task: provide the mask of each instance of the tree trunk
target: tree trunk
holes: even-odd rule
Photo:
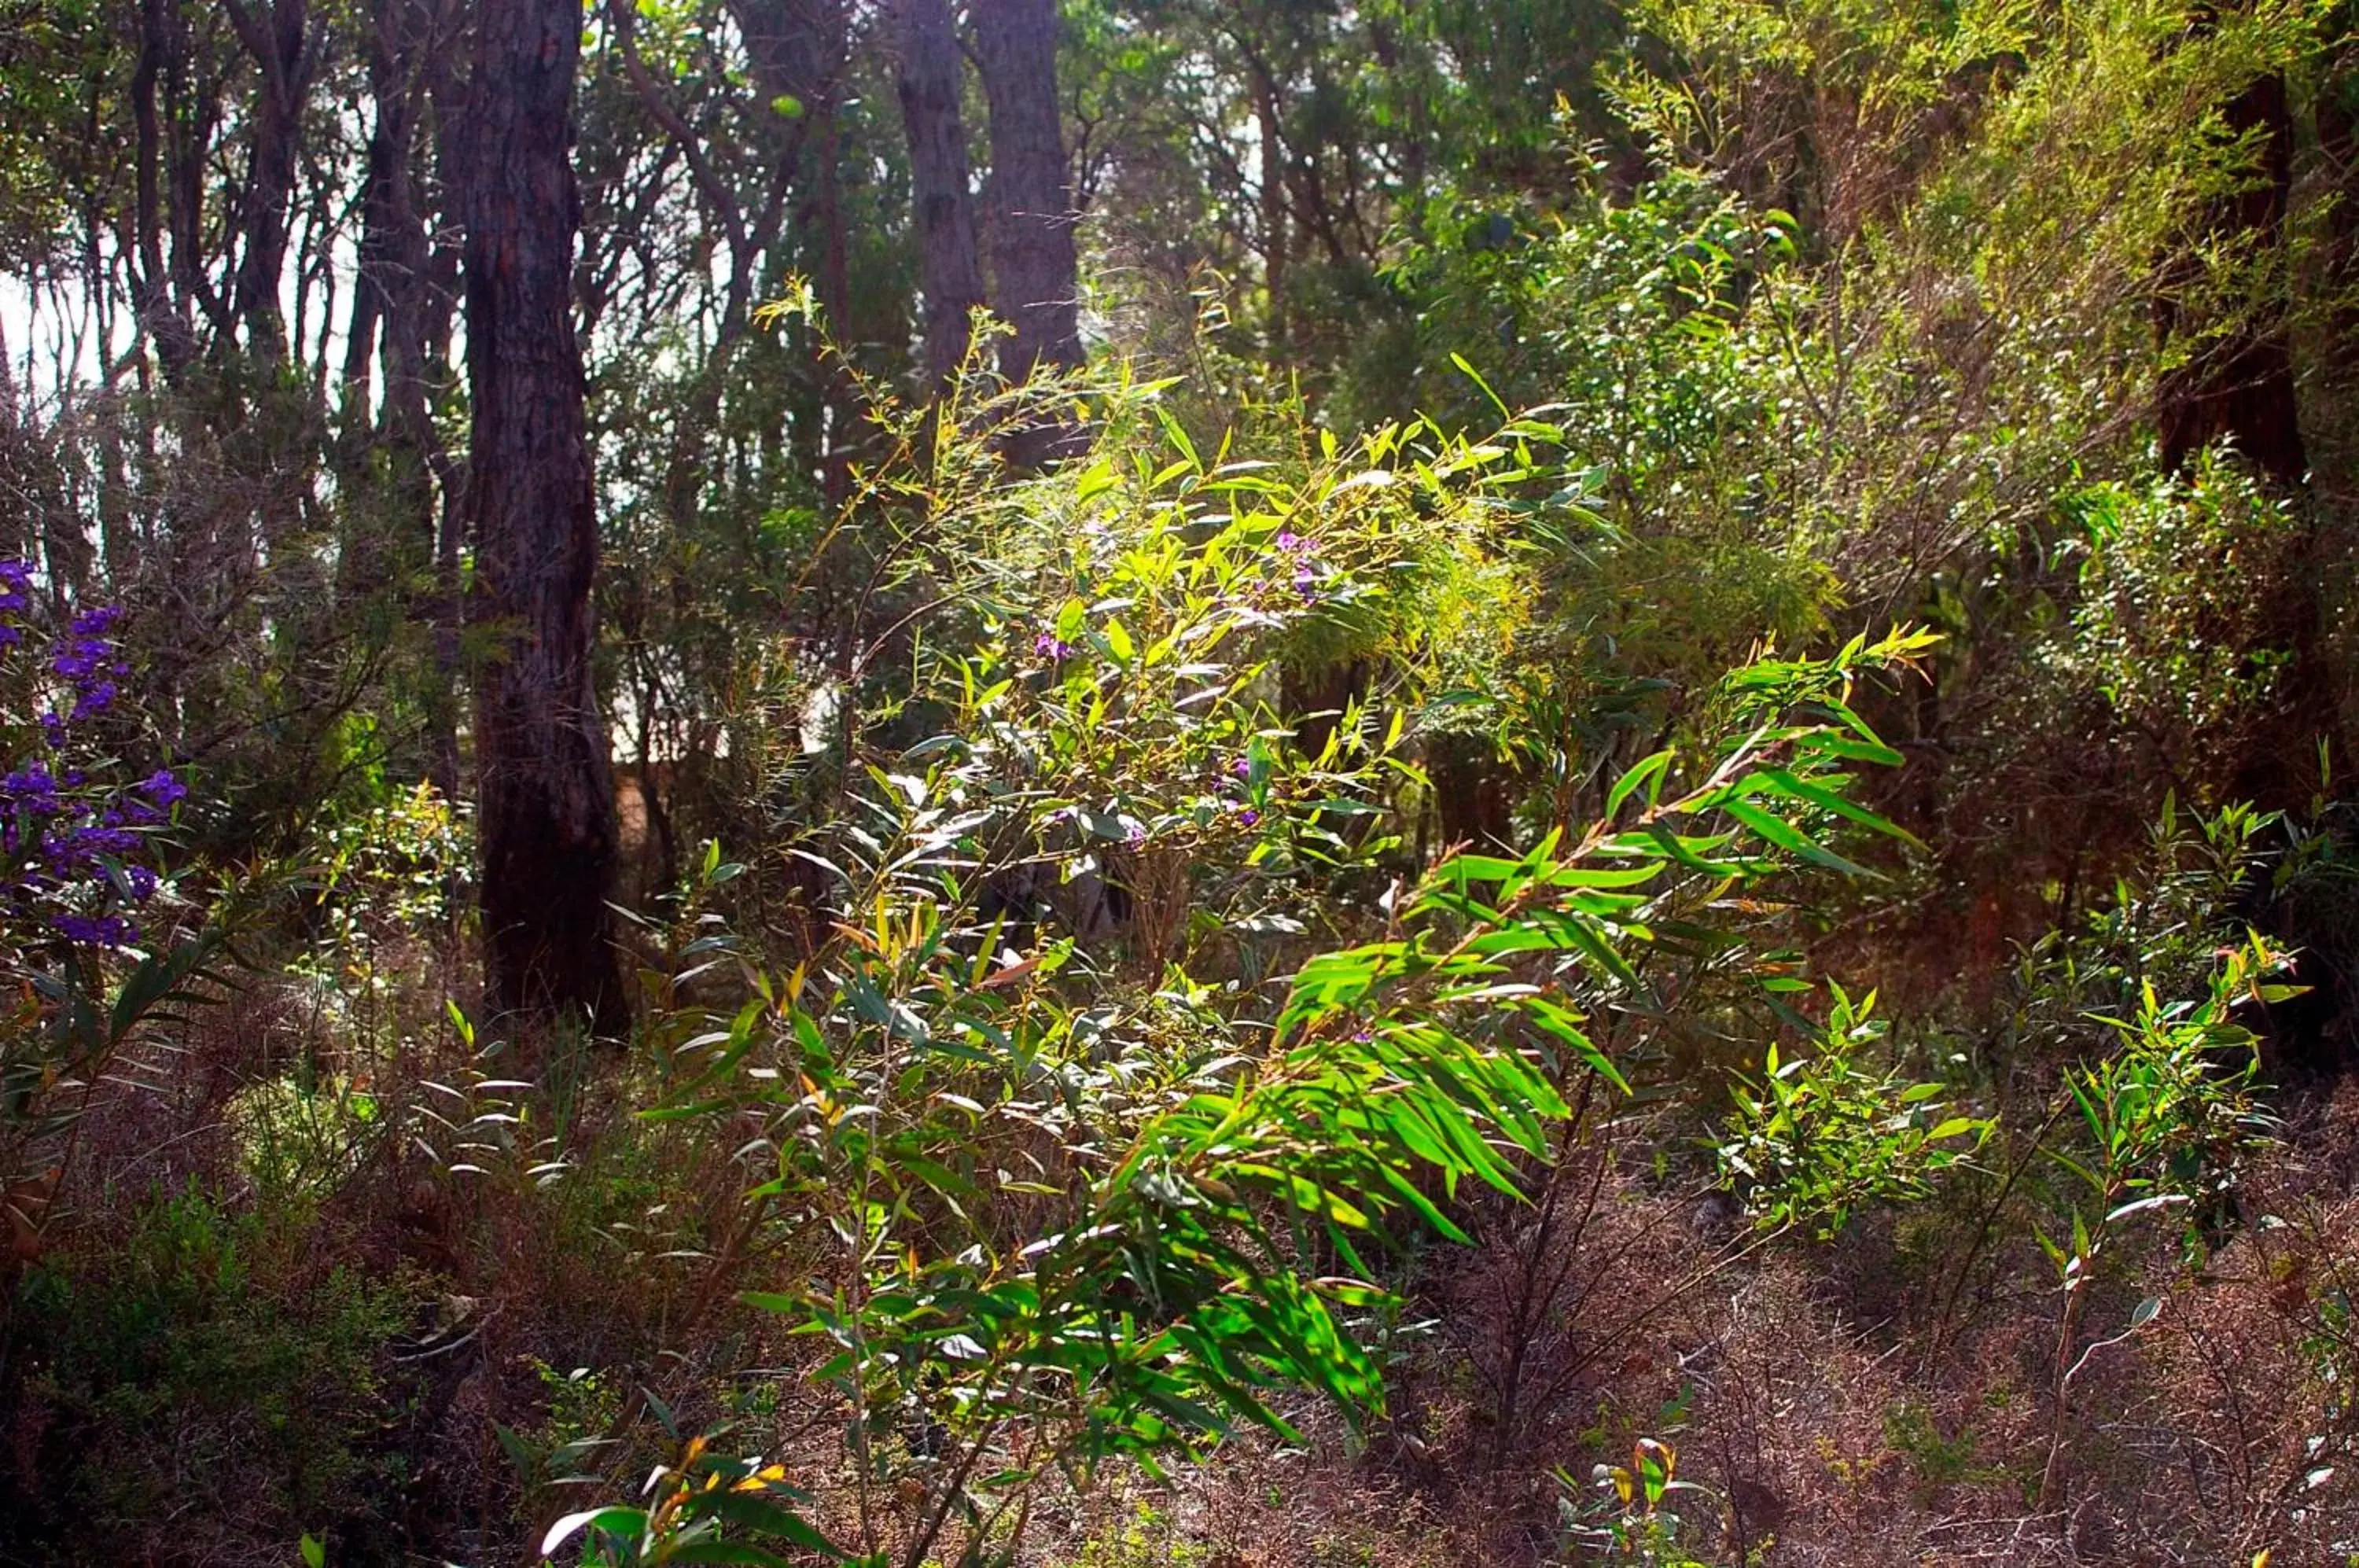
[[[473,427],[467,514],[477,545],[476,619],[500,633],[501,648],[478,679],[475,735],[487,976],[495,1007],[545,1019],[579,1013],[603,1033],[627,1023],[606,903],[616,863],[617,833],[605,730],[592,690],[592,593],[598,535],[584,409],[585,375],[571,314],[571,275],[580,206],[571,160],[571,107],[583,19],[581,0],[481,0],[462,204],[466,229],[465,299]]]
[[[1256,78],[1256,109],[1260,154],[1260,195],[1265,285],[1267,297],[1266,362],[1273,365],[1280,365],[1287,356],[1287,308],[1288,243],[1287,206],[1281,171],[1285,157],[1274,93],[1266,78]]]
[[[745,39],[756,82],[766,96],[788,95],[799,101],[806,130],[798,151],[797,182],[809,190],[795,221],[818,235],[817,290],[827,332],[839,345],[857,341],[850,309],[849,270],[842,192],[841,112],[850,59],[850,7],[847,0],[731,0],[731,9]],[[821,371],[825,413],[819,421],[823,493],[831,507],[841,503],[850,490],[849,454],[860,408],[858,387],[839,356],[831,356]]]
[[[2324,210],[2323,239],[2313,288],[2325,305],[2316,360],[2303,387],[2314,414],[2309,425],[2318,438],[2312,457],[2324,494],[2344,496],[2359,489],[2359,5],[2335,7],[2331,31],[2336,41],[2324,63],[2313,106],[2315,142],[2322,166],[2320,195]]]
[[[233,312],[246,330],[248,351],[261,363],[275,365],[284,363],[288,351],[279,297],[288,238],[289,209],[295,188],[302,119],[313,61],[305,0],[272,0],[266,12],[255,14],[244,0],[224,0],[234,32],[256,62],[261,80],[254,109],[255,120],[240,219],[245,246],[235,281]]]
[[[166,152],[164,126],[158,105],[158,82],[175,58],[180,39],[176,0],[141,0],[138,56],[131,82],[136,126],[134,242],[133,298],[142,328],[151,336],[167,385],[178,391],[197,352],[186,299],[175,299],[164,256],[164,206],[161,193],[162,166]]]
[[[897,82],[910,157],[914,207],[920,245],[920,286],[923,296],[925,359],[929,381],[937,387],[959,367],[968,349],[972,312],[985,298],[976,243],[973,206],[961,106],[961,54],[947,0],[897,0],[895,17],[899,54]]]
[[[2186,363],[2167,373],[2158,388],[2158,427],[2165,469],[2180,472],[2201,449],[2224,439],[2253,466],[2288,488],[2301,485],[2309,466],[2299,426],[2291,344],[2275,286],[2267,300],[2255,302],[2222,338],[2195,350]],[[2171,264],[2158,301],[2158,323],[2164,341],[2196,324],[2181,321],[2180,292],[2201,281],[2203,264],[2195,253],[2207,234],[2265,254],[2278,244],[2291,189],[2292,125],[2283,74],[2271,74],[2255,82],[2226,106],[2223,118],[2230,133],[2259,133],[2260,162],[2249,185],[2206,213],[2185,257]]]
[[[977,59],[988,100],[993,206],[993,260],[996,313],[1015,330],[1001,350],[1001,368],[1011,383],[1024,381],[1039,366],[1075,368],[1084,360],[1078,326],[1078,270],[1069,175],[1060,129],[1056,72],[1058,15],[1056,0],[972,0]]]

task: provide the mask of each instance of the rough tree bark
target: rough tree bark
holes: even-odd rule
[[[475,735],[487,975],[495,1007],[542,1019],[581,1014],[603,1033],[627,1023],[607,905],[618,843],[605,729],[592,690],[592,593],[598,535],[584,412],[585,377],[570,308],[572,250],[581,211],[571,159],[571,109],[583,18],[581,0],[482,0],[478,15],[463,190],[465,302],[473,427],[466,513],[477,544],[476,620],[498,628],[503,648],[478,679]]]
[[[989,103],[995,310],[1014,330],[1001,352],[1001,371],[1014,383],[1027,379],[1037,367],[1073,368],[1083,362],[1078,321],[1078,271],[1070,179],[1060,121],[1056,71],[1059,21],[1056,0],[972,0],[977,60]]]
[[[923,296],[925,358],[929,379],[938,386],[957,369],[968,348],[972,311],[986,299],[975,237],[974,212],[961,104],[961,54],[948,0],[897,0],[893,10],[898,52],[897,85],[910,156],[914,209],[920,242],[920,286]]]

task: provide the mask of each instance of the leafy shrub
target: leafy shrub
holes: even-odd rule
[[[1252,1016],[1204,1028],[1211,996],[1169,970],[1156,1003],[1126,1010],[1064,1002],[1054,985],[1071,943],[1026,956],[977,946],[944,874],[985,850],[964,764],[934,759],[922,775],[892,775],[842,877],[844,941],[679,1050],[689,1075],[658,1116],[759,1118],[760,1198],[793,1233],[830,1236],[839,1252],[803,1290],[747,1295],[835,1347],[816,1376],[841,1399],[861,1495],[906,1480],[916,1501],[897,1558],[915,1565],[956,1525],[973,1561],[1022,1524],[1041,1478],[1126,1457],[1152,1468],[1246,1420],[1290,1434],[1277,1393],[1300,1385],[1354,1414],[1382,1403],[1382,1367],[1353,1324],[1386,1303],[1367,1251],[1411,1217],[1463,1240],[1447,1208],[1462,1182],[1516,1192],[1518,1162],[1544,1159],[1563,1083],[1593,1075],[1626,1089],[1621,1071],[1582,1028],[1586,1011],[1640,982],[1635,955],[1658,941],[1650,921],[1690,884],[1767,879],[1799,858],[1848,865],[1798,822],[1874,819],[1843,797],[1848,763],[1886,756],[1839,698],[1854,669],[1904,659],[1914,644],[1901,637],[1821,663],[1766,665],[1736,682],[1750,727],[1725,755],[1685,764],[1666,751],[1621,780],[1603,818],[1575,840],[1549,834],[1520,859],[1460,855],[1395,897],[1392,936],[1311,958],[1297,971],[1258,1047],[1223,1039]],[[659,1563],[736,1527],[810,1548],[823,1539],[792,1487],[758,1460],[719,1462],[698,1443],[658,1485],[652,1507],[592,1509],[560,1521],[545,1550],[586,1529],[595,1555]],[[864,1499],[849,1554],[883,1562],[875,1505]],[[1312,1256],[1351,1272],[1308,1276]]]
[[[2225,458],[2207,455],[2187,478],[2085,487],[2060,497],[2058,507],[2071,530],[2058,553],[2077,567],[2078,582],[2070,635],[2061,657],[2072,677],[2102,695],[2120,721],[2158,747],[2174,779],[2213,778],[2231,767],[2291,655],[2286,646],[2288,574],[2300,530],[2284,502],[2266,495],[2252,477]]]
[[[120,1250],[99,1261],[60,1256],[25,1276],[10,1301],[8,1397],[34,1441],[8,1479],[11,1552],[62,1564],[107,1555],[136,1559],[162,1546],[189,1561],[220,1550],[283,1552],[300,1530],[365,1519],[394,1477],[376,1434],[401,1385],[388,1375],[386,1343],[410,1323],[412,1290],[401,1280],[369,1281],[353,1269],[308,1261],[310,1241],[297,1217],[234,1216],[201,1194],[153,1198],[137,1214]]]

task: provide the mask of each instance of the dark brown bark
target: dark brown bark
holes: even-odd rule
[[[1058,17],[1056,0],[972,0],[976,56],[989,104],[995,310],[1014,330],[1000,352],[1001,370],[1012,383],[1027,379],[1037,367],[1073,368],[1084,360],[1078,325],[1078,271],[1070,179],[1060,128],[1056,71]]]
[[[2197,452],[2225,439],[2254,467],[2288,487],[2301,484],[2309,466],[2299,426],[2291,344],[2282,309],[2271,302],[2245,305],[2246,315],[2218,340],[2197,347],[2187,362],[2166,374],[2158,388],[2158,429],[2163,465],[2172,472],[2183,470]],[[2255,136],[2260,158],[2250,184],[2201,216],[2201,229],[2265,255],[2278,243],[2291,189],[2292,126],[2284,76],[2277,73],[2255,82],[2227,105],[2223,117],[2230,131]],[[2171,264],[2158,302],[2158,324],[2165,340],[2202,324],[2185,320],[2184,295],[2201,279],[2202,262],[2191,259]]]
[[[2317,289],[2322,302],[2321,341],[2303,388],[2315,415],[2310,425],[2319,449],[2311,453],[2321,491],[2345,496],[2359,489],[2359,5],[2345,4],[2332,12],[2332,49],[2324,60],[2312,110],[2324,219]]]
[[[923,295],[925,361],[930,383],[938,386],[958,369],[968,349],[973,310],[984,302],[985,291],[978,255],[969,166],[961,105],[961,53],[947,0],[896,0],[895,17],[898,52],[897,85],[910,156],[914,209],[920,246],[920,288]]]
[[[261,77],[255,103],[247,175],[238,216],[245,245],[234,283],[232,314],[245,327],[248,351],[266,364],[284,363],[288,351],[279,298],[300,143],[301,120],[315,60],[305,0],[269,0],[267,11],[257,11],[245,0],[224,0],[224,9],[241,43],[254,58]]]
[[[603,1033],[627,1024],[608,907],[618,846],[606,733],[592,683],[592,591],[598,549],[582,363],[571,312],[572,249],[581,211],[571,158],[571,114],[582,23],[582,0],[481,0],[464,151],[465,301],[473,425],[466,512],[477,546],[476,619],[499,632],[501,648],[478,678],[475,736],[487,976],[495,1007],[545,1019],[581,1014]]]
[[[195,356],[194,333],[184,299],[175,299],[165,261],[162,170],[166,151],[164,124],[158,103],[159,83],[168,69],[178,67],[182,38],[175,0],[143,0],[140,12],[139,49],[131,83],[136,136],[133,300],[142,329],[154,343],[166,384],[178,388]]]

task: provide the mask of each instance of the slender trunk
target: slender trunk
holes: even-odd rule
[[[841,103],[850,51],[850,14],[846,0],[731,0],[761,92],[771,100],[790,96],[799,107],[806,128],[796,156],[809,152],[809,170],[798,169],[797,180],[810,191],[797,218],[817,232],[819,257],[815,284],[827,332],[839,343],[851,341],[849,272],[842,195]],[[832,506],[849,493],[849,436],[859,413],[855,385],[839,362],[821,365],[824,427],[821,447],[824,494]]]
[[[462,604],[462,564],[467,543],[466,463],[437,441],[429,449],[441,497],[434,526],[433,697],[429,719],[432,734],[432,781],[446,799],[457,799],[462,783],[460,739]],[[458,215],[463,166],[464,93],[448,62],[467,38],[467,10],[450,0],[430,0],[435,9],[420,63],[424,103],[432,114],[434,189],[414,193],[421,224],[431,212]],[[418,337],[429,407],[434,389],[455,383],[451,352],[459,303],[462,244],[453,239],[455,225],[448,220],[432,224],[413,299],[423,321]]]
[[[239,220],[245,247],[235,278],[232,312],[246,331],[248,352],[266,365],[284,364],[288,351],[279,298],[300,142],[301,118],[309,91],[311,59],[307,0],[271,0],[267,13],[256,14],[245,0],[223,0],[234,31],[259,68],[261,85],[255,100],[247,173]]]
[[[976,244],[974,212],[961,104],[961,54],[948,0],[897,0],[895,16],[898,52],[897,84],[909,150],[915,213],[920,245],[920,286],[923,296],[925,362],[929,383],[937,387],[955,372],[967,354],[973,310],[986,299]]]
[[[135,123],[135,184],[133,298],[140,326],[152,341],[167,385],[178,389],[196,352],[185,300],[175,299],[164,256],[164,212],[161,191],[165,141],[158,99],[159,80],[173,60],[179,32],[176,0],[143,0],[140,11],[139,50],[131,83]]]
[[[1056,0],[972,0],[976,55],[988,101],[994,215],[993,247],[996,313],[1014,329],[1001,350],[1000,366],[1010,382],[1025,381],[1039,366],[1072,368],[1083,361],[1078,321],[1078,268],[1070,181],[1060,121],[1056,70],[1058,19]]]
[[[2310,423],[2321,438],[2312,457],[2325,491],[2345,495],[2359,487],[2359,444],[2348,431],[2349,419],[2341,416],[2359,397],[2359,5],[2343,5],[2335,8],[2332,31],[2337,41],[2322,70],[2312,109],[2316,147],[2323,163],[2321,186],[2325,222],[2317,285],[2326,305],[2317,361],[2304,387],[2319,414]]]
[[[2169,471],[2182,470],[2201,449],[2226,439],[2253,466],[2288,487],[2300,485],[2309,467],[2298,420],[2291,346],[2277,280],[2266,283],[2266,297],[2240,306],[2245,313],[2218,341],[2196,348],[2187,362],[2166,374],[2158,388],[2158,425],[2163,463]],[[2157,306],[2158,325],[2164,339],[2203,329],[2204,322],[2183,320],[2185,291],[2201,287],[2205,266],[2199,253],[2206,236],[2226,240],[2234,249],[2247,249],[2258,264],[2277,248],[2291,189],[2292,123],[2282,73],[2257,79],[2224,108],[2223,118],[2229,132],[2257,135],[2261,159],[2248,186],[2200,216],[2184,256],[2169,263]]]
[[[78,599],[87,584],[92,564],[90,547],[78,511],[68,503],[58,446],[58,427],[70,420],[71,406],[61,390],[51,421],[42,421],[30,398],[21,396],[7,361],[5,335],[0,335],[0,496],[7,496],[9,517],[6,534],[0,537],[0,550],[21,559],[38,554],[48,563],[54,591],[67,601]],[[103,401],[93,400],[84,417],[106,428],[114,417]]]
[[[1287,295],[1289,239],[1286,199],[1281,174],[1284,154],[1275,94],[1266,78],[1256,78],[1256,110],[1260,153],[1260,196],[1265,286],[1267,300],[1267,360],[1274,365],[1283,362],[1287,350]]]
[[[821,107],[816,205],[821,247],[818,289],[827,332],[839,345],[854,341],[850,308],[849,264],[841,180],[842,153],[838,106],[832,97]],[[841,506],[851,494],[853,436],[863,403],[859,387],[840,358],[831,356],[822,367],[825,418],[822,450],[822,494],[831,509]]]
[[[374,0],[364,36],[364,60],[375,109],[362,202],[363,223],[344,379],[342,482],[355,498],[374,495],[380,506],[346,508],[358,536],[346,541],[345,585],[359,593],[379,588],[395,571],[408,572],[436,558],[437,489],[456,489],[455,465],[434,425],[429,361],[429,239],[420,198],[420,125],[427,100],[426,80],[435,39],[431,16],[422,0]],[[375,411],[369,408],[373,370],[382,393]]]
[[[598,533],[584,408],[585,377],[571,310],[572,252],[581,209],[571,160],[571,110],[583,19],[581,0],[484,0],[479,15],[462,201],[466,231],[465,293],[473,433],[467,509],[478,546],[476,616],[503,644],[478,679],[475,737],[487,977],[495,1007],[548,1020],[578,1012],[604,1032],[627,1024],[608,907],[618,846],[607,737],[592,683],[592,592]]]

